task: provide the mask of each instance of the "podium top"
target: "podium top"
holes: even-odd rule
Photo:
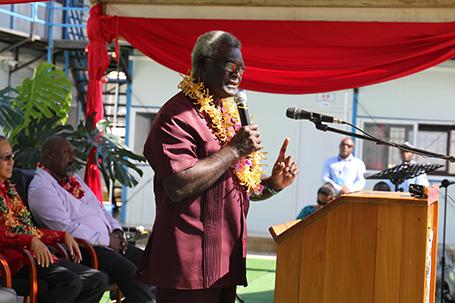
[[[438,201],[439,197],[439,188],[436,186],[425,188],[425,197],[419,198],[413,196],[408,192],[394,192],[372,191],[367,191],[355,192],[347,194],[343,194],[319,209],[315,212],[303,220],[297,220],[269,227],[269,231],[276,242],[280,241],[282,237],[296,229],[303,227],[311,223],[319,217],[329,212],[333,209],[343,204],[370,205],[376,204],[377,205],[395,205],[418,206],[428,206]]]

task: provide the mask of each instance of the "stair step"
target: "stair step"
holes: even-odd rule
[[[88,71],[88,67],[73,67],[71,68],[75,71]]]
[[[109,92],[107,91],[102,93],[104,94],[102,95],[114,95],[117,93],[113,92]],[[119,92],[118,95],[122,96],[126,96],[126,93],[124,92]]]
[[[105,107],[111,109],[109,108],[114,108],[115,106],[114,104],[110,103],[103,103],[103,104]],[[117,107],[120,108],[124,107],[127,105],[125,104],[118,104]]]
[[[126,115],[122,114],[117,114],[116,117],[117,115],[117,119],[122,119],[126,117]],[[114,117],[114,114],[105,114],[105,117]]]
[[[58,40],[54,40],[54,46],[56,49],[73,50],[81,50],[85,49],[88,44],[89,41],[87,40],[62,40],[56,39]]]

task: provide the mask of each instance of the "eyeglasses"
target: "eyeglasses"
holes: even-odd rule
[[[353,145],[349,145],[349,144],[342,143],[341,145],[340,143],[340,147],[344,147],[351,148],[353,147]]]
[[[0,155],[0,160],[7,162],[12,161],[10,160],[14,160],[14,154],[9,154],[1,156]]]
[[[232,73],[239,73],[241,76],[244,72],[245,70],[246,69],[244,65],[240,64],[237,64],[233,62],[228,61],[222,65],[225,70]]]
[[[234,62],[230,61],[228,61],[221,64],[221,65],[223,69],[231,73],[238,73],[241,75],[243,74],[246,69],[246,67],[242,64],[238,64]],[[219,61],[219,59],[212,57],[206,57],[214,61]]]

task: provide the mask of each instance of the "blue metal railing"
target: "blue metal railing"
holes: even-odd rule
[[[53,54],[53,41],[56,35],[60,34],[62,39],[77,40],[85,40],[85,30],[90,6],[82,1],[72,0],[66,0],[64,5],[58,2],[52,0],[47,2],[39,2],[5,5],[0,5],[0,19],[6,20],[9,15],[9,25],[6,27],[11,30],[15,30],[31,36],[33,34],[33,25],[39,25],[44,26],[45,37],[48,41],[48,61],[51,62]],[[30,32],[23,31],[23,24],[16,24],[18,19],[30,23]],[[5,28],[6,24],[1,24]]]
[[[55,20],[50,21],[45,18],[39,16],[38,12],[40,7],[48,11],[63,11],[80,12],[89,13],[89,7],[84,5],[83,7],[63,6],[59,3],[54,1],[49,1],[47,2],[38,2],[17,4],[5,5],[0,5],[0,14],[2,14],[23,20],[37,23],[45,25],[51,25],[63,28],[68,27],[72,27],[85,28],[86,24],[77,24],[65,22],[59,22]],[[15,8],[19,6],[23,6],[21,7],[30,6],[30,14],[23,12],[16,11]],[[10,21],[10,29],[14,29],[13,22]],[[68,4],[74,1],[66,1]]]

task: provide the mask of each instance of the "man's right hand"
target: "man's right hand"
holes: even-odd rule
[[[121,252],[122,250],[122,241],[121,237],[120,237],[115,233],[111,233],[110,236],[110,240],[109,247],[116,252]]]
[[[240,128],[231,140],[229,144],[237,153],[239,157],[246,156],[250,154],[263,148],[261,145],[261,142],[257,125],[248,125]]]
[[[38,265],[47,268],[50,264],[54,263],[54,261],[56,258],[49,250],[47,246],[39,239],[35,237],[33,237],[31,243],[31,250],[34,252],[36,261]]]
[[[340,195],[344,194],[349,193],[349,189],[343,186],[340,190],[338,195]]]

